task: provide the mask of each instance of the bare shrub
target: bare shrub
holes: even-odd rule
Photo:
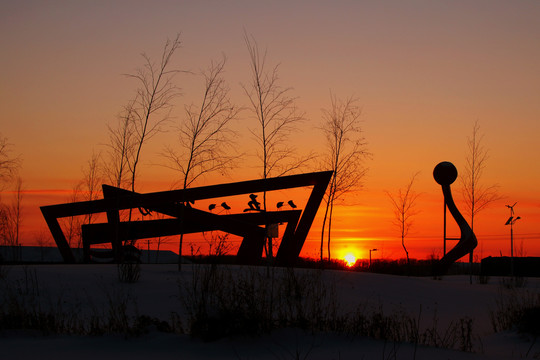
[[[84,299],[74,298],[68,303],[64,296],[50,296],[47,291],[40,286],[36,270],[25,266],[22,278],[16,279],[4,279],[0,284],[0,330],[35,330],[44,335],[59,334],[91,335],[120,334],[127,336],[137,336],[147,333],[151,330],[179,333],[183,332],[180,319],[177,314],[172,312],[170,322],[137,313],[137,305],[130,293],[121,288],[104,289],[103,295],[106,299],[105,306],[92,305],[91,299]],[[83,306],[91,309],[87,312],[81,311]]]
[[[337,311],[334,289],[328,290],[322,280],[320,273],[307,271],[299,274],[294,269],[273,269],[268,275],[256,268],[244,268],[234,275],[230,269],[213,264],[208,266],[195,266],[191,278],[180,285],[181,298],[189,316],[190,334],[208,341],[231,335],[244,334],[262,334],[281,327],[299,327],[303,329],[325,330],[334,327],[331,320]]]
[[[140,277],[141,267],[140,269],[141,257],[141,251],[133,245],[125,245],[123,249],[121,262],[117,265],[119,279],[121,282],[130,283],[134,283],[138,281]]]
[[[140,263],[123,262],[118,264],[118,275],[120,282],[129,283],[133,283],[137,282],[140,278]]]
[[[179,285],[182,302],[188,312],[189,333],[206,341],[212,341],[220,338],[239,335],[255,335],[269,332],[279,328],[297,328],[310,332],[331,332],[353,336],[364,336],[397,343],[406,342],[422,345],[456,349],[469,352],[474,351],[477,338],[473,330],[473,319],[465,317],[452,322],[445,328],[440,327],[436,311],[430,325],[420,328],[421,310],[417,317],[411,315],[401,308],[388,312],[384,312],[382,304],[360,304],[354,313],[339,312],[340,306],[337,300],[336,289],[323,279],[324,272],[319,270],[280,269],[274,268],[267,276],[262,269],[252,268],[241,268],[236,272],[227,267],[219,267],[214,264],[208,266],[194,266],[191,279],[185,277]]]
[[[531,318],[540,307],[540,295],[518,287],[508,287],[503,284],[499,288],[499,294],[495,301],[495,307],[489,311],[492,327],[495,332],[510,330],[520,330],[524,332],[531,332],[527,325]]]
[[[526,287],[527,283],[527,279],[525,277],[521,276],[512,276],[505,278],[501,278],[500,282],[500,286],[501,286],[508,289],[521,288],[522,288]]]
[[[438,322],[438,317],[435,310],[430,324],[425,327],[420,327],[422,313],[420,308],[419,314],[415,317],[399,307],[388,313],[385,312],[381,304],[375,305],[361,304],[355,313],[345,318],[347,323],[347,333],[350,335],[370,337],[375,339],[400,343],[406,342],[418,345],[460,350],[470,352],[474,351],[477,338],[473,330],[473,319],[466,317],[453,321],[446,327],[441,327]]]
[[[489,283],[490,277],[489,275],[482,274],[478,274],[477,277],[477,282],[478,284],[482,284],[484,285]]]

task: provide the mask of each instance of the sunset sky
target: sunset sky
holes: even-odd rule
[[[249,83],[249,60],[243,32],[253,35],[261,49],[268,49],[267,64],[279,64],[280,85],[290,87],[307,119],[300,132],[291,135],[300,151],[324,152],[324,138],[320,130],[323,108],[329,108],[330,92],[341,98],[355,96],[362,108],[362,126],[372,159],[365,161],[369,170],[361,191],[349,195],[347,205],[336,209],[333,255],[341,258],[348,252],[367,259],[370,249],[378,248],[373,257],[404,258],[398,231],[392,224],[392,208],[385,191],[393,192],[407,185],[414,173],[420,172],[414,190],[421,194],[417,203],[417,214],[408,239],[410,257],[419,258],[442,253],[442,191],[432,176],[433,167],[441,161],[452,161],[461,172],[467,155],[467,139],[478,120],[484,145],[490,152],[482,183],[486,185],[498,185],[501,198],[475,218],[479,257],[510,253],[510,228],[504,225],[510,211],[504,205],[516,203],[516,214],[523,218],[514,226],[514,241],[522,254],[540,257],[540,1],[265,1],[0,1],[0,96],[2,107],[0,131],[23,161],[20,173],[24,186],[24,243],[31,244],[36,234],[47,230],[38,206],[67,202],[93,152],[104,152],[108,137],[107,128],[135,92],[137,84],[125,75],[143,64],[142,51],[157,60],[166,39],[181,33],[182,46],[175,55],[173,68],[196,72],[226,54],[226,76],[234,102],[244,107],[249,103],[240,85]],[[178,179],[178,174],[159,165],[164,145],[174,145],[174,135],[170,132],[154,136],[144,150],[138,190],[142,192],[168,190]],[[233,125],[240,135],[238,146],[248,154],[234,175],[207,177],[199,185],[255,179],[260,173],[253,158],[255,143],[248,129],[256,127],[246,110]],[[183,72],[176,79],[183,95],[175,100],[174,121],[181,121],[183,106],[199,99],[201,79]],[[302,255],[318,257],[320,221],[318,216]],[[459,181],[452,187],[458,208],[464,210]],[[13,195],[6,188],[0,199],[8,203]]]

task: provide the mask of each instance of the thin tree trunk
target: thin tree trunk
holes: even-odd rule
[[[406,236],[402,235],[402,246],[406,254],[407,263],[408,267],[410,263],[409,257],[409,254],[407,249],[405,245],[405,237]]]
[[[323,265],[324,259],[323,255],[324,243],[324,236],[326,223],[329,209],[329,199],[326,204],[325,210],[322,227],[321,236],[320,256],[321,266]]]
[[[327,242],[328,254],[328,260],[330,263],[331,259],[331,232],[332,220],[334,201],[334,192],[332,195],[330,206],[330,211],[328,219],[328,238]],[[335,190],[334,188],[333,191]]]

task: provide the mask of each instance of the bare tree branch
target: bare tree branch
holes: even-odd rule
[[[21,178],[17,177],[15,185],[15,196],[11,204],[3,207],[3,213],[1,217],[4,222],[0,227],[4,231],[0,234],[3,238],[3,243],[9,246],[16,247],[20,246],[20,235],[23,217],[22,206],[22,201],[24,196],[23,187],[23,182]],[[17,251],[14,251],[14,260],[18,260],[16,258]]]
[[[22,185],[22,179],[16,175],[21,165],[20,157],[12,155],[12,146],[5,137],[0,135],[0,191],[6,183],[15,179],[16,195],[12,204],[4,204],[0,202],[0,244],[15,246],[19,246],[19,240],[20,228],[22,220],[22,211],[21,204],[23,196]],[[14,260],[16,260],[16,256],[19,252],[14,252]]]
[[[466,206],[466,210],[471,220],[471,229],[474,229],[474,219],[477,214],[484,209],[491,203],[502,198],[498,193],[499,185],[486,186],[482,184],[482,179],[484,171],[487,165],[488,155],[488,151],[483,144],[483,136],[480,132],[480,125],[477,120],[473,126],[471,137],[467,138],[468,152],[466,160],[466,165],[460,178],[462,186],[462,193]]]
[[[290,134],[297,129],[297,125],[305,120],[304,113],[300,112],[296,105],[296,98],[289,95],[292,89],[280,87],[278,74],[279,64],[267,70],[266,59],[266,51],[261,55],[257,42],[246,34],[244,38],[250,59],[251,83],[243,86],[244,91],[248,98],[250,104],[250,108],[258,126],[250,130],[260,148],[257,155],[262,164],[262,178],[267,178],[273,176],[282,176],[304,166],[310,160],[314,158],[312,154],[302,157],[292,156],[297,153],[295,147],[290,145]]]
[[[19,168],[21,164],[20,158],[12,155],[12,146],[8,141],[8,139],[1,136],[0,133],[0,185],[5,182],[13,178]]]
[[[179,90],[173,81],[174,77],[179,71],[169,69],[172,58],[175,52],[181,46],[180,37],[179,33],[174,40],[167,40],[163,49],[159,64],[154,63],[148,55],[142,54],[144,61],[143,67],[138,69],[135,74],[126,75],[137,80],[139,84],[133,104],[130,111],[130,116],[133,120],[133,135],[135,136],[137,144],[133,153],[128,162],[131,175],[131,190],[135,192],[135,182],[142,149],[144,143],[161,130],[161,126],[169,119],[172,106],[172,100],[179,95]]]
[[[130,170],[129,165],[129,160],[133,155],[137,145],[134,133],[134,122],[133,117],[135,101],[130,101],[119,116],[115,127],[108,125],[109,139],[106,161],[104,163],[104,172],[109,182],[115,186],[121,188],[127,188],[131,186],[128,178]]]
[[[180,172],[182,176],[182,188],[186,188],[192,185],[197,179],[211,172],[225,172],[232,168],[237,158],[233,140],[236,135],[230,128],[230,123],[236,119],[241,109],[230,102],[229,90],[223,78],[224,67],[226,60],[224,56],[219,62],[212,62],[208,68],[201,73],[205,82],[205,86],[201,102],[198,106],[194,104],[185,107],[185,121],[177,127],[180,151],[170,147],[166,148],[163,155],[168,159],[168,166]]]
[[[94,152],[83,169],[83,177],[78,186],[79,194],[83,201],[90,201],[98,199],[102,196],[102,192],[101,185],[103,181],[101,162],[101,158],[100,154]],[[84,224],[91,224],[94,219],[94,214],[86,214],[84,218]]]
[[[399,229],[402,245],[406,255],[408,265],[410,261],[408,251],[405,244],[405,239],[408,235],[410,229],[413,224],[413,217],[419,213],[415,208],[416,201],[420,195],[413,190],[414,183],[419,173],[415,173],[412,177],[408,185],[404,188],[400,188],[395,195],[391,194],[390,192],[386,192],[392,204],[394,212],[394,225]]]
[[[323,124],[322,129],[327,139],[327,152],[323,162],[323,168],[334,170],[325,198],[326,205],[321,234],[321,264],[323,260],[323,248],[326,227],[328,231],[327,238],[328,258],[331,259],[331,231],[334,205],[347,193],[362,187],[362,181],[367,171],[363,161],[371,155],[367,150],[367,145],[360,126],[361,109],[357,104],[357,99],[352,96],[342,101],[331,95],[330,109],[323,109]]]

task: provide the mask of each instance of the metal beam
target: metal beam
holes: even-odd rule
[[[221,230],[239,236],[246,236],[253,232],[257,235],[265,235],[264,229],[256,226],[257,230],[253,231],[246,231],[245,226],[250,227],[257,225],[263,225],[266,221],[262,213],[251,213],[249,214],[240,214],[214,215],[220,219],[215,222],[200,221],[191,215],[187,216],[186,223],[184,227],[183,233],[188,234],[209,231]],[[169,218],[167,219],[143,220],[119,223],[119,229],[118,236],[121,241],[132,240],[164,236],[178,235],[182,233],[180,230],[182,220],[178,218]],[[83,239],[91,244],[101,244],[110,242],[107,237],[113,225],[109,223],[82,224]],[[299,217],[301,210],[290,210],[286,211],[272,212],[267,214],[272,222],[290,222],[294,224]],[[231,222],[239,225],[242,227],[230,226]],[[226,223],[225,227],[221,226]]]

